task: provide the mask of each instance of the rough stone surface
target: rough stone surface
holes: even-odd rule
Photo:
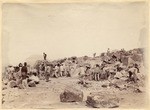
[[[79,102],[83,101],[83,92],[80,90],[70,87],[71,88],[66,88],[63,93],[60,94],[60,101],[63,102]]]
[[[97,93],[91,93],[89,94],[91,95],[87,96],[87,100],[86,101],[87,105],[92,107],[95,108],[112,108],[119,107],[119,100],[114,94],[110,93],[106,94],[108,93],[99,92]]]

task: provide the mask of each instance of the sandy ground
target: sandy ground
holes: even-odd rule
[[[144,108],[145,106],[145,96],[146,92],[142,88],[142,93],[134,93],[133,90],[120,90],[117,88],[112,87],[110,88],[105,88],[101,87],[102,84],[106,84],[109,82],[105,81],[93,81],[89,82],[90,84],[88,88],[84,87],[80,84],[78,84],[76,83],[80,80],[76,78],[61,77],[63,78],[53,78],[49,79],[52,81],[48,82],[42,81],[35,87],[24,89],[13,88],[9,88],[4,90],[2,90],[3,100],[2,108],[8,109],[9,108],[15,108],[19,109],[24,108],[32,108],[37,109],[35,108],[42,109],[51,109],[70,108],[90,108],[86,106],[86,101],[85,103],[88,94],[91,92],[106,91],[106,92],[109,91],[115,92],[115,94],[119,97],[120,101],[120,105],[119,108],[139,108],[137,109]],[[79,103],[74,102],[72,103],[64,103],[60,102],[59,96],[62,91],[63,93],[63,91],[65,87],[72,87],[77,88],[83,91],[84,95],[84,98],[83,102]]]

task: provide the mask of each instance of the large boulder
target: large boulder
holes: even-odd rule
[[[70,87],[71,88],[66,88],[63,93],[60,94],[60,101],[63,102],[79,102],[83,101],[83,92],[80,90]]]
[[[87,96],[87,100],[86,101],[87,105],[92,107],[95,108],[112,108],[119,107],[119,98],[117,98],[115,94],[111,93],[103,92],[98,92],[96,93],[91,93],[89,94],[91,95]]]

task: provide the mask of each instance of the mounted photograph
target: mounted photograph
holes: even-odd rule
[[[147,88],[148,82],[148,30],[149,21],[148,23],[148,2],[144,1],[112,2],[104,2],[58,3],[2,3],[2,35],[1,39],[2,67],[2,85],[1,89],[2,101],[2,109],[71,109],[75,108],[82,109],[90,109],[95,108],[99,109],[104,108],[111,109],[115,108],[122,109],[145,109],[148,105],[148,93]]]

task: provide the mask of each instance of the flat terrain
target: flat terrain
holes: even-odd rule
[[[87,107],[85,102],[88,94],[91,92],[106,91],[106,92],[109,91],[113,92],[118,96],[120,100],[120,104],[119,108],[136,108],[141,109],[139,108],[144,108],[145,104],[145,93],[146,95],[144,88],[141,88],[142,92],[143,93],[137,93],[133,92],[133,89],[121,90],[120,90],[117,88],[113,87],[109,87],[105,88],[100,85],[104,84],[108,84],[110,82],[106,81],[89,81],[89,83],[88,87],[83,87],[83,85],[79,84],[78,83],[79,79],[77,78],[64,77],[60,78],[50,78],[50,82],[46,82],[43,80],[39,82],[41,83],[36,86],[38,87],[33,87],[25,89],[12,88],[8,88],[3,90],[2,89],[3,101],[2,107],[6,109],[11,108],[15,108],[19,109],[24,108],[31,108],[46,109],[50,109],[69,108],[90,108],[88,107]],[[60,102],[59,96],[62,91],[66,88],[64,87],[72,87],[77,88],[83,91],[84,95],[84,99],[83,102],[79,103],[74,102],[72,103],[64,103]]]

